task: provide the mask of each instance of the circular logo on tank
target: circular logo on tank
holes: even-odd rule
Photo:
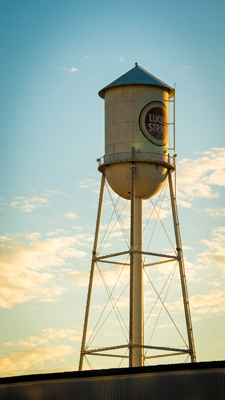
[[[166,144],[168,140],[168,132],[167,111],[165,105],[161,102],[155,101],[157,102],[152,102],[147,104],[142,110],[139,117],[139,125],[142,133],[149,141],[158,146],[162,146]]]

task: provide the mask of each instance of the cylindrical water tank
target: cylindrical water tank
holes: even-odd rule
[[[105,99],[105,144],[104,169],[107,180],[112,189],[123,198],[130,199],[130,171],[132,160],[135,161],[136,168],[135,189],[135,197],[139,197],[145,199],[154,196],[162,187],[167,177],[167,169],[168,155],[167,151],[168,145],[169,99],[174,96],[174,89],[163,83],[137,65],[134,68],[100,91],[99,95]]]

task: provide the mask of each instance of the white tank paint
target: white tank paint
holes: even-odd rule
[[[131,159],[132,146],[139,158],[144,159],[149,158],[152,153],[152,160],[159,161],[165,160],[165,153],[168,147],[168,142],[161,146],[154,144],[145,137],[140,128],[139,123],[139,117],[141,112],[146,105],[153,102],[159,102],[164,104],[168,122],[169,92],[160,87],[147,85],[123,85],[125,86],[111,87],[105,90],[105,160],[120,160]],[[145,199],[153,196],[161,189],[167,177],[167,170],[163,166],[155,164],[136,162],[136,196]],[[130,163],[121,163],[117,164],[112,164],[106,167],[105,172],[108,183],[115,192],[124,198],[129,199],[130,185]]]
[[[143,199],[147,199],[153,196],[161,189],[165,182],[167,178],[167,169],[161,166],[156,164],[140,163],[136,162],[135,192],[136,196]],[[126,199],[130,199],[131,183],[131,162],[125,162],[123,163],[118,163],[107,166],[105,170],[105,174],[108,182],[111,187],[117,194]]]

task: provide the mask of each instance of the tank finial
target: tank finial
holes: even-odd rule
[[[138,62],[135,62],[135,66],[138,67]]]

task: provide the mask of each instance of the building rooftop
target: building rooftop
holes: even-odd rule
[[[225,359],[220,361],[212,361],[192,363],[185,363],[160,365],[126,368],[104,369],[94,370],[90,370],[67,372],[44,373],[31,375],[22,376],[2,377],[0,379],[0,386],[7,384],[24,383],[42,381],[47,381],[51,380],[55,381],[60,380],[82,379],[102,377],[119,377],[129,375],[135,375],[167,373],[174,373],[178,372],[180,373],[209,370],[212,371],[221,370],[225,371]]]

